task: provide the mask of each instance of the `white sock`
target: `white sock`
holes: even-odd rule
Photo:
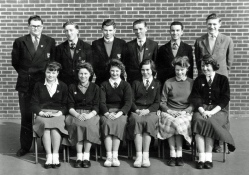
[[[113,158],[118,158],[118,151],[113,151],[113,156],[112,154]]]
[[[59,154],[58,153],[54,153],[52,154],[53,160],[53,164],[59,164]]]
[[[107,159],[108,158],[112,158],[112,152],[106,152]]]
[[[197,162],[205,162],[206,160],[206,158],[205,153],[199,153],[199,161]]]
[[[176,153],[176,157],[182,157],[182,150],[177,150]]]
[[[176,151],[174,150],[170,150],[170,157],[176,157]]]
[[[205,161],[213,162],[212,161],[212,153],[207,153],[206,151],[205,156]]]
[[[45,164],[52,164],[53,163],[52,159],[53,161],[52,157],[52,154],[48,154],[46,155],[46,159],[47,159]]]
[[[77,159],[75,160],[81,160],[82,162],[83,153],[77,153]]]
[[[149,152],[143,152],[143,158],[147,159],[148,157],[149,159]]]
[[[142,159],[142,155],[143,157],[142,153],[143,152],[136,152],[136,158]]]
[[[91,153],[88,153],[84,152],[83,156],[83,160],[88,160],[89,162],[90,154]]]

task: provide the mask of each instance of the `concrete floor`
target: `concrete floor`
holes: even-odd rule
[[[237,148],[235,152],[227,155],[227,159],[225,163],[222,162],[222,153],[214,153],[213,156],[214,168],[210,170],[197,170],[195,167],[195,163],[191,161],[190,151],[184,151],[185,166],[181,167],[170,167],[166,165],[166,161],[158,158],[154,156],[150,158],[152,164],[150,168],[133,168],[133,160],[128,160],[125,156],[120,158],[121,162],[121,166],[116,168],[107,168],[103,167],[104,159],[97,162],[93,160],[91,162],[93,166],[88,169],[76,169],[72,167],[75,159],[75,155],[71,157],[70,163],[62,163],[62,166],[58,169],[44,169],[43,165],[45,161],[45,154],[39,143],[39,163],[34,165],[34,158],[33,150],[28,154],[20,158],[16,158],[15,154],[20,145],[19,141],[20,119],[0,119],[0,175],[40,175],[47,174],[45,175],[54,174],[67,175],[82,174],[93,175],[97,174],[106,175],[174,175],[193,175],[197,174],[206,175],[249,175],[249,139],[248,134],[249,118],[234,118],[231,119],[231,132],[235,140],[236,146]],[[60,157],[62,160],[62,155]]]

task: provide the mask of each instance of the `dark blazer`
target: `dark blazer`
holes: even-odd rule
[[[159,81],[154,79],[153,80],[150,85],[148,89],[146,91],[146,87],[145,87],[142,79],[138,80],[135,80],[132,84],[133,101],[131,109],[131,111],[135,111],[134,112],[138,109],[149,109],[150,112],[155,112],[159,109],[160,99],[161,85]]]
[[[62,66],[62,70],[61,70],[59,75],[59,79],[68,85],[73,84],[78,82],[78,78],[76,74],[76,72],[77,64],[80,62],[88,62],[92,63],[92,52],[90,44],[89,44],[85,42],[80,39],[79,38],[75,49],[73,59],[71,56],[69,44],[68,40],[62,43],[56,47],[56,56],[55,60],[61,64]]]
[[[135,39],[127,43],[127,49],[125,57],[123,61],[126,67],[127,79],[127,81],[131,83],[135,80],[141,78],[141,73],[139,70],[139,60],[137,50],[137,39]],[[143,59],[151,59],[154,61],[156,60],[158,51],[158,43],[147,38],[146,41],[145,46],[144,55]]]
[[[16,86],[16,90],[21,92],[25,92],[32,91],[29,93],[32,93],[33,88],[36,82],[44,80],[45,76],[44,71],[46,65],[49,61],[54,60],[55,54],[55,40],[52,38],[42,34],[40,40],[37,50],[36,52],[35,50],[30,33],[29,34],[22,37],[18,38],[14,41],[12,53],[12,66],[14,67],[18,74],[17,82]]]
[[[201,68],[201,64],[200,60],[204,55],[208,54],[212,55],[215,60],[217,60],[217,61],[220,66],[219,70],[216,71],[216,72],[226,76],[228,77],[228,72],[231,68],[232,63],[234,59],[234,45],[232,40],[230,37],[226,36],[223,34],[219,33],[216,39],[216,40],[213,51],[212,53],[210,50],[208,38],[208,34],[205,34],[196,40],[195,45],[195,55],[196,63],[198,71],[198,75],[202,73]]]
[[[158,56],[156,60],[157,75],[157,79],[162,83],[160,84],[164,84],[165,81],[170,78],[175,77],[175,69],[172,64],[172,62],[174,59],[175,58],[173,54],[171,46],[171,41],[160,47],[158,52]],[[193,50],[191,46],[181,41],[177,52],[176,57],[183,56],[187,56],[189,59],[190,66],[188,70],[187,75],[189,78],[193,79],[193,68],[194,64],[193,59]]]
[[[110,57],[108,57],[107,51],[106,51],[104,43],[104,38],[100,38],[100,39],[93,41],[92,46],[94,58],[94,64],[93,62],[94,67],[94,71],[96,76],[96,80],[95,83],[99,85],[110,78],[110,74],[108,70],[107,69],[108,64],[111,59],[118,59],[122,61],[124,56],[126,43],[124,40],[114,37],[114,39]]]
[[[46,85],[44,85],[44,81],[42,82],[38,82],[36,83],[34,88],[33,93],[31,100],[31,107],[32,111],[38,115],[41,110],[44,109],[52,109],[61,111],[64,114],[66,114],[68,110],[67,109],[68,89],[66,84],[60,81],[59,82],[58,86],[57,84],[57,89],[54,95],[51,98],[48,91]]]

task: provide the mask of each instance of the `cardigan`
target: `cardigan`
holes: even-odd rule
[[[150,112],[155,112],[159,109],[160,97],[161,84],[160,83],[158,80],[154,79],[153,80],[150,85],[148,89],[146,91],[146,87],[145,87],[142,79],[138,80],[135,80],[132,85],[133,99],[132,107],[131,110],[135,112],[138,109],[149,109]]]
[[[128,82],[121,80],[121,81],[118,87],[117,88],[113,88],[110,83],[109,81],[106,81],[101,84],[100,101],[100,109],[102,113],[103,114],[104,114],[109,111],[110,108],[117,108],[125,114],[127,114],[129,111],[131,107],[132,101],[132,95],[131,88]]]
[[[46,85],[44,85],[44,81],[42,82],[37,82],[35,85],[31,99],[31,107],[32,111],[38,115],[39,115],[39,112],[43,110],[41,109],[49,109],[58,110],[62,112],[64,115],[67,111],[67,109],[66,104],[67,106],[68,90],[67,85],[61,81],[60,80],[58,86],[57,84],[57,89],[55,94],[51,97],[50,96],[48,91]]]
[[[99,110],[99,87],[95,84],[90,82],[85,94],[82,93],[77,84],[72,84],[69,86],[68,103],[68,109],[72,108],[77,109],[91,110],[91,111],[95,110],[98,114]]]

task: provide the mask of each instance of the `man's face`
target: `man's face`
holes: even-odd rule
[[[105,39],[106,38],[108,40],[114,37],[116,30],[113,25],[108,26],[104,25],[102,29],[102,31]]]
[[[183,31],[181,27],[181,25],[172,25],[170,31],[171,39],[174,41],[179,40],[181,37],[183,33]]]
[[[31,20],[30,23],[29,27],[30,33],[31,35],[36,36],[40,36],[42,32],[43,28],[42,22],[38,20]]]
[[[221,25],[221,22],[220,24],[219,19],[210,19],[207,21],[207,25],[208,33],[213,34],[218,33],[219,29]]]
[[[133,26],[133,30],[137,38],[140,39],[144,38],[146,36],[147,28],[144,23],[139,23],[141,24],[137,24]]]
[[[64,28],[64,32],[68,40],[71,41],[76,40],[74,39],[78,38],[78,36],[79,30],[74,27],[76,26],[72,25],[68,25]]]

